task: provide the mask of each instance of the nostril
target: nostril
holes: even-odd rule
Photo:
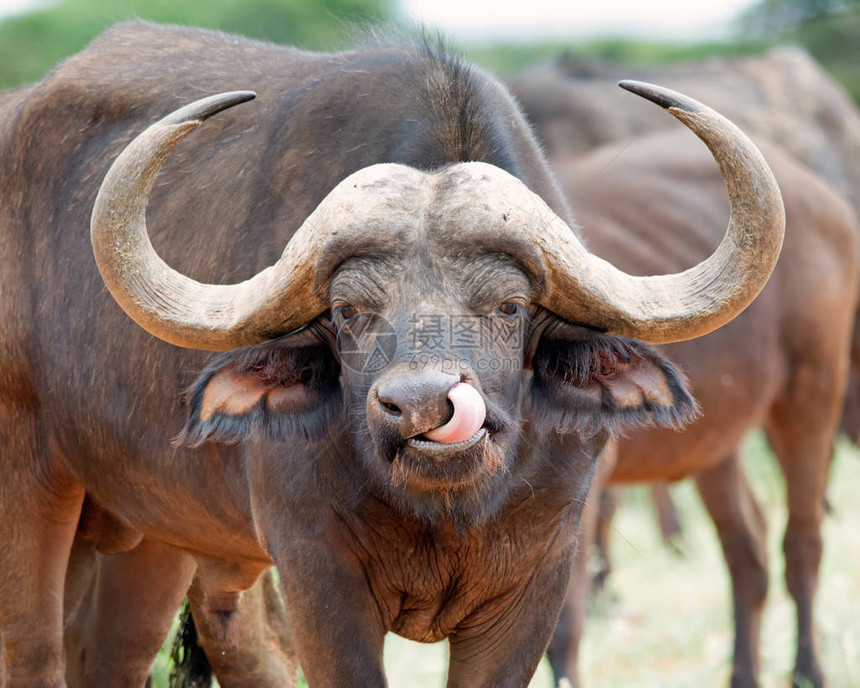
[[[390,415],[398,417],[402,416],[402,412],[400,408],[396,405],[392,403],[379,399],[380,407]]]
[[[381,379],[373,389],[373,405],[368,409],[389,431],[395,427],[401,436],[408,439],[445,424],[456,415],[456,402],[448,398],[448,391],[459,384],[459,376],[431,369],[415,371],[397,370]]]

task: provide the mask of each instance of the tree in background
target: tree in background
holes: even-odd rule
[[[762,0],[743,15],[740,22],[743,34],[772,42],[794,42],[804,47],[837,79],[847,88],[856,101],[860,102],[860,0]]]
[[[351,23],[376,23],[389,19],[395,10],[395,0],[74,0],[63,0],[58,4],[0,21],[0,89],[40,79],[62,59],[79,51],[102,31],[117,22],[136,18],[165,23],[182,24],[214,29],[312,49],[334,49],[342,45],[348,32],[344,28]]]

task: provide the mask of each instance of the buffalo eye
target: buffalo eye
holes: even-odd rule
[[[357,308],[349,304],[343,304],[345,305],[338,306],[335,310],[335,314],[341,318],[344,321],[350,320],[358,314]]]

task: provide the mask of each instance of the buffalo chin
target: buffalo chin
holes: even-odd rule
[[[507,495],[501,484],[506,474],[505,433],[490,433],[483,427],[475,436],[464,442],[451,445],[420,440],[408,440],[397,444],[387,456],[389,481],[386,500],[401,509],[429,523],[437,523],[441,520],[451,521],[460,526],[474,525],[491,516],[504,501]]]

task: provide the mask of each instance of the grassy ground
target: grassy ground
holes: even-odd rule
[[[685,556],[680,557],[661,546],[645,488],[627,490],[616,518],[612,544],[616,570],[609,589],[594,602],[583,650],[583,680],[588,688],[704,688],[727,685],[733,639],[728,579],[713,528],[690,484],[680,484],[672,489],[685,526]],[[834,512],[824,525],[825,549],[817,611],[821,656],[832,688],[850,688],[860,685],[860,492],[860,451],[842,444],[832,470],[829,493]],[[747,442],[747,467],[770,524],[771,586],[762,635],[762,688],[785,688],[793,665],[794,607],[784,588],[781,538],[786,517],[781,476],[759,435]],[[389,635],[385,658],[391,688],[441,688],[444,684],[446,649],[444,644],[424,646]],[[551,688],[549,668],[544,661],[532,683],[532,688]],[[160,676],[155,686],[167,685]]]
[[[601,599],[588,625],[583,667],[588,687],[654,687],[727,686],[733,637],[728,579],[713,528],[690,484],[680,484],[674,492],[683,516],[686,532],[686,558],[679,559],[660,546],[643,491],[630,495],[615,522],[618,532],[612,543],[618,569],[611,585],[615,600]],[[829,496],[835,511],[824,526],[825,550],[816,610],[822,660],[832,688],[847,688],[860,685],[860,502],[860,452],[842,445],[832,469]],[[781,553],[781,543],[786,516],[781,475],[758,435],[747,443],[747,466],[770,525],[771,586],[762,631],[762,688],[787,687],[794,659],[794,608],[783,581],[784,566]]]

